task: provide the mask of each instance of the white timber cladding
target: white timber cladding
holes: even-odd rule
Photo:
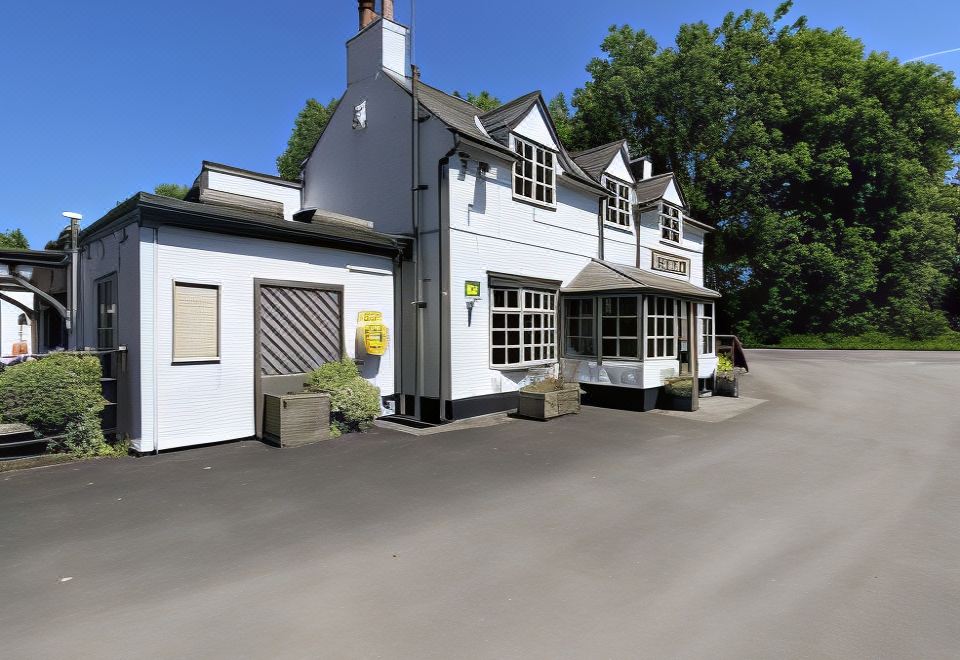
[[[344,342],[347,355],[355,358],[357,318],[359,311],[381,311],[388,326],[393,331],[394,303],[392,278],[380,273],[392,271],[392,259],[325,248],[231,236],[171,227],[160,227],[156,248],[146,236],[141,244],[141,280],[143,341],[145,349],[155,341],[155,354],[144,353],[143,415],[145,430],[137,449],[152,450],[155,436],[161,449],[247,437],[255,434],[254,391],[254,278],[338,285],[344,286]],[[174,363],[174,282],[202,283],[219,287],[219,308],[221,335],[219,360],[212,362]],[[361,373],[386,395],[394,393],[394,349],[392,344],[380,359],[366,358]]]
[[[629,163],[622,148],[607,168],[606,173],[622,181],[634,183],[635,180],[629,167]]]
[[[537,103],[531,109],[517,125],[513,130],[515,134],[528,139],[555,152],[559,150],[557,142],[539,103]]]
[[[639,214],[638,229],[638,243],[639,267],[648,270],[653,270],[653,252],[661,254],[689,260],[688,272],[686,275],[658,270],[656,274],[688,281],[697,286],[703,286],[703,263],[704,231],[685,222],[681,226],[681,239],[679,243],[663,240],[659,211],[655,208]]]
[[[273,183],[233,173],[229,173],[212,170],[206,170],[208,189],[256,198],[281,202],[283,206],[285,219],[292,220],[293,214],[301,210],[301,192],[299,187],[284,185],[279,182]]]

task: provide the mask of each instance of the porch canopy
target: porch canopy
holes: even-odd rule
[[[656,274],[634,267],[593,259],[574,278],[569,285],[560,290],[565,294],[594,294],[610,292],[626,293],[631,292],[668,295],[699,302],[710,302],[721,297],[717,291],[695,285],[690,282]]]
[[[69,277],[70,256],[68,252],[55,250],[0,249],[0,299],[16,307],[30,320],[32,344],[37,353],[39,316],[47,310],[55,311],[58,319],[58,325],[67,322],[70,317],[67,298]],[[26,292],[34,295],[34,304],[29,305],[9,295],[12,292]]]

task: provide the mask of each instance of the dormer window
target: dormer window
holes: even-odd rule
[[[660,218],[661,236],[663,240],[669,241],[675,243],[680,243],[681,231],[682,214],[678,208],[664,204],[660,204]]]
[[[605,177],[605,186],[610,192],[607,205],[606,214],[606,221],[613,224],[629,227],[631,214],[630,205],[630,190],[628,186],[615,179],[609,177]]]
[[[554,152],[515,137],[515,150],[517,157],[514,167],[514,176],[513,191],[515,196],[524,199],[537,203],[551,206],[555,206],[555,180],[554,163],[555,157]]]

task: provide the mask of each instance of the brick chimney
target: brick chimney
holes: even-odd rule
[[[382,16],[386,19],[393,21],[394,19],[394,0],[382,0]]]
[[[373,22],[377,15],[375,11],[375,0],[358,0],[359,16],[359,29],[362,30]]]

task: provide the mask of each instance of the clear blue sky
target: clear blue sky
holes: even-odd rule
[[[284,149],[294,118],[308,96],[326,100],[341,95],[345,82],[345,40],[356,32],[356,0],[226,0],[143,2],[114,0],[62,1],[5,2],[0,29],[0,229],[22,227],[34,247],[41,247],[63,227],[62,210],[82,212],[87,225],[131,194],[163,182],[192,183],[203,158],[272,173],[277,155]],[[626,0],[485,0],[481,2],[418,0],[416,56],[426,81],[445,90],[478,91],[485,88],[505,100],[539,87],[549,97],[559,91],[570,92],[585,81],[584,65],[595,54],[609,24],[624,23],[650,31],[662,45],[670,44],[680,23],[703,20],[715,25],[726,11],[753,8],[772,11],[778,0],[687,0],[681,3]],[[796,0],[794,14],[807,14],[813,26],[844,27],[872,50],[884,50],[904,59],[960,46],[960,3],[941,0],[890,1]],[[960,73],[959,51],[928,60]],[[397,0],[398,21],[408,21],[409,0]]]

